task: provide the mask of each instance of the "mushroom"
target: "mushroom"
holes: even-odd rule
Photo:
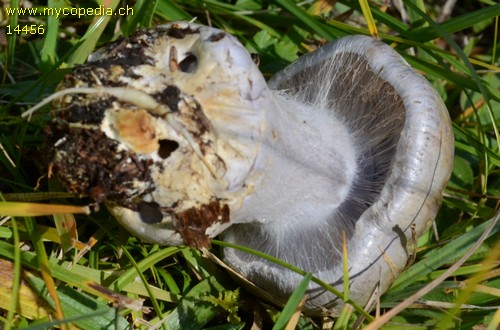
[[[345,37],[302,57],[266,82],[244,47],[233,37],[217,29],[183,21],[157,27],[114,42],[91,55],[87,64],[78,67],[61,83],[49,134],[53,149],[52,168],[70,191],[87,193],[97,202],[104,202],[119,222],[133,234],[146,241],[169,245],[185,244],[199,248],[209,247],[211,238],[221,234],[224,240],[264,252],[291,263],[333,285],[342,284],[342,235],[347,237],[351,299],[364,305],[376,287],[383,292],[405,266],[417,239],[432,223],[441,203],[441,195],[452,170],[453,140],[448,113],[442,101],[428,82],[418,74],[389,46],[366,36]],[[253,255],[226,247],[224,261],[246,278],[282,301],[287,299],[301,279],[300,275]],[[336,297],[311,282],[306,307],[310,309],[321,307],[337,309],[340,303]]]

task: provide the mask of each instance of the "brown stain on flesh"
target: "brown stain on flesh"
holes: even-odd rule
[[[176,229],[183,239],[184,243],[189,246],[200,249],[201,248],[210,248],[210,239],[206,234],[206,230],[216,223],[225,223],[229,222],[230,211],[227,205],[223,205],[217,200],[213,200],[208,204],[204,204],[199,207],[193,207],[177,214],[178,219],[175,224]]]
[[[153,120],[146,110],[131,111],[125,110],[127,111],[118,111],[116,117],[117,127],[121,140],[131,146],[134,152],[146,154],[156,151],[159,147],[156,136]]]

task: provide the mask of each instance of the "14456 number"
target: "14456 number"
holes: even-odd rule
[[[16,34],[21,34],[21,33],[34,35],[35,34],[44,34],[45,30],[44,25],[40,24],[41,25],[34,24],[30,24],[32,25],[27,25],[23,26],[17,25],[15,26],[7,25],[6,30],[7,28],[7,35]]]

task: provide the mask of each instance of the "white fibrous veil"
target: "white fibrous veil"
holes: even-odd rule
[[[377,199],[393,163],[397,145],[405,120],[405,107],[396,90],[387,82],[373,72],[364,58],[358,54],[347,52],[337,52],[332,56],[321,59],[310,57],[302,62],[302,70],[295,70],[293,65],[282,72],[279,81],[271,80],[270,86],[279,95],[321,111],[328,111],[346,126],[352,135],[357,149],[357,172],[348,197],[332,215],[319,224],[306,230],[302,227],[286,234],[291,237],[276,237],[277,231],[269,232],[260,224],[245,224],[243,230],[237,230],[238,241],[245,245],[270,254],[312,272],[326,270],[341,260],[342,238],[343,230],[348,238],[352,235],[356,222],[364,211]],[[249,262],[259,259],[253,255],[240,256]],[[293,241],[293,250],[287,242]],[[344,169],[332,169],[332,171],[341,171]],[[306,237],[316,237],[312,241]]]

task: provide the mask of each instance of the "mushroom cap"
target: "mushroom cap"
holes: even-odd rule
[[[326,267],[310,268],[311,261],[293,264],[342,289],[343,271],[340,253],[342,229],[348,233],[348,259],[350,279],[350,297],[360,304],[365,304],[377,286],[383,293],[405,266],[419,236],[430,227],[439,209],[442,199],[442,193],[451,173],[453,159],[454,141],[448,112],[440,97],[426,79],[416,72],[390,47],[372,38],[364,36],[349,36],[328,44],[311,53],[305,55],[276,75],[269,82],[270,88],[295,101],[334,112],[355,137],[358,154],[359,169],[349,197],[340,207],[343,211],[335,215],[355,225],[350,232],[348,226],[332,228],[332,233],[294,233],[290,239],[291,244],[276,254],[275,246],[266,251],[286,261],[299,259],[290,256],[295,249],[302,252],[317,241],[331,240],[338,246],[337,252],[311,247],[310,255],[297,257],[305,260],[311,258],[328,259],[327,253],[337,253],[338,257]],[[225,249],[225,261],[248,279],[282,301],[286,300],[300,280],[301,276],[262,259],[250,258],[244,253],[233,249]],[[224,232],[224,238],[230,242],[252,246],[252,242],[261,240],[267,234],[244,225],[237,225]],[[311,283],[307,305],[309,309],[326,306],[337,312],[341,304],[336,297]]]

